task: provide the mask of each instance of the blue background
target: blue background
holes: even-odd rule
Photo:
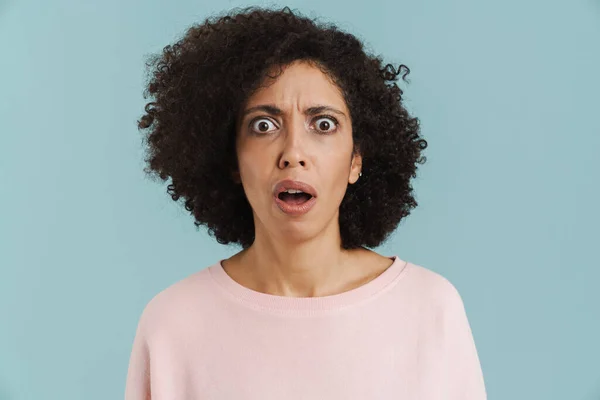
[[[401,83],[409,110],[421,119],[422,133],[430,144],[414,185],[419,206],[400,226],[393,238],[375,251],[400,257],[439,272],[453,282],[463,297],[480,357],[490,399],[600,400],[599,180],[600,164],[600,3],[596,1],[388,1],[350,2],[343,0],[264,3],[177,1],[0,1],[0,399],[114,399],[123,397],[127,366],[138,317],[147,301],[165,287],[240,250],[215,243],[204,230],[197,231],[189,214],[166,194],[166,187],[143,176],[143,148],[135,120],[143,113],[144,58],[180,37],[189,25],[230,7],[257,4],[283,6],[333,22],[361,38],[373,52],[395,64],[404,63],[411,69],[410,84]]]

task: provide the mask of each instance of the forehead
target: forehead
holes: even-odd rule
[[[276,103],[283,107],[297,105],[302,108],[309,107],[314,104],[325,104],[335,106],[339,108],[345,109],[345,103],[341,91],[338,86],[333,83],[330,78],[317,67],[307,62],[301,61],[297,61],[289,65],[283,67],[281,74],[274,78],[267,78],[263,84],[247,101],[247,108],[260,104],[267,103]],[[278,72],[279,68],[273,68],[270,73]]]

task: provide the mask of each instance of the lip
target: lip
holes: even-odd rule
[[[275,186],[273,193],[276,198],[284,190],[291,189],[300,190],[311,195],[312,196],[311,200],[317,197],[317,193],[315,189],[310,185],[304,182],[288,179],[284,179],[286,180],[279,181]]]
[[[273,192],[274,201],[278,208],[285,213],[291,216],[299,216],[308,212],[316,203],[317,192],[312,186],[306,183],[289,179],[285,179],[277,183]],[[279,199],[278,195],[283,191],[288,189],[293,189],[300,190],[311,195],[312,197],[304,203],[297,205],[287,203]]]
[[[274,196],[274,201],[279,209],[285,213],[291,216],[298,216],[302,215],[306,213],[314,206],[316,202],[316,198],[312,197],[307,201],[299,205],[289,204],[278,198],[278,196]]]

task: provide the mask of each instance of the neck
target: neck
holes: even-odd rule
[[[298,243],[292,243],[280,239],[262,240],[258,236],[253,245],[240,254],[241,263],[245,265],[244,269],[251,276],[250,281],[255,291],[281,296],[298,297],[317,297],[330,295],[343,291],[341,287],[350,275],[352,262],[357,253],[367,251],[363,249],[347,250],[341,248],[341,241],[339,236],[328,240],[324,238]]]

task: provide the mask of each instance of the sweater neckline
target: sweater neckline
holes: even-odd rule
[[[384,291],[405,274],[406,268],[409,263],[401,259],[396,255],[389,257],[393,262],[389,267],[373,279],[360,286],[338,294],[316,297],[294,297],[274,295],[256,291],[240,284],[227,274],[222,265],[223,258],[208,268],[210,274],[219,286],[238,301],[251,308],[292,313],[300,313],[307,312],[311,314],[321,311],[328,311],[357,305],[375,296]]]

